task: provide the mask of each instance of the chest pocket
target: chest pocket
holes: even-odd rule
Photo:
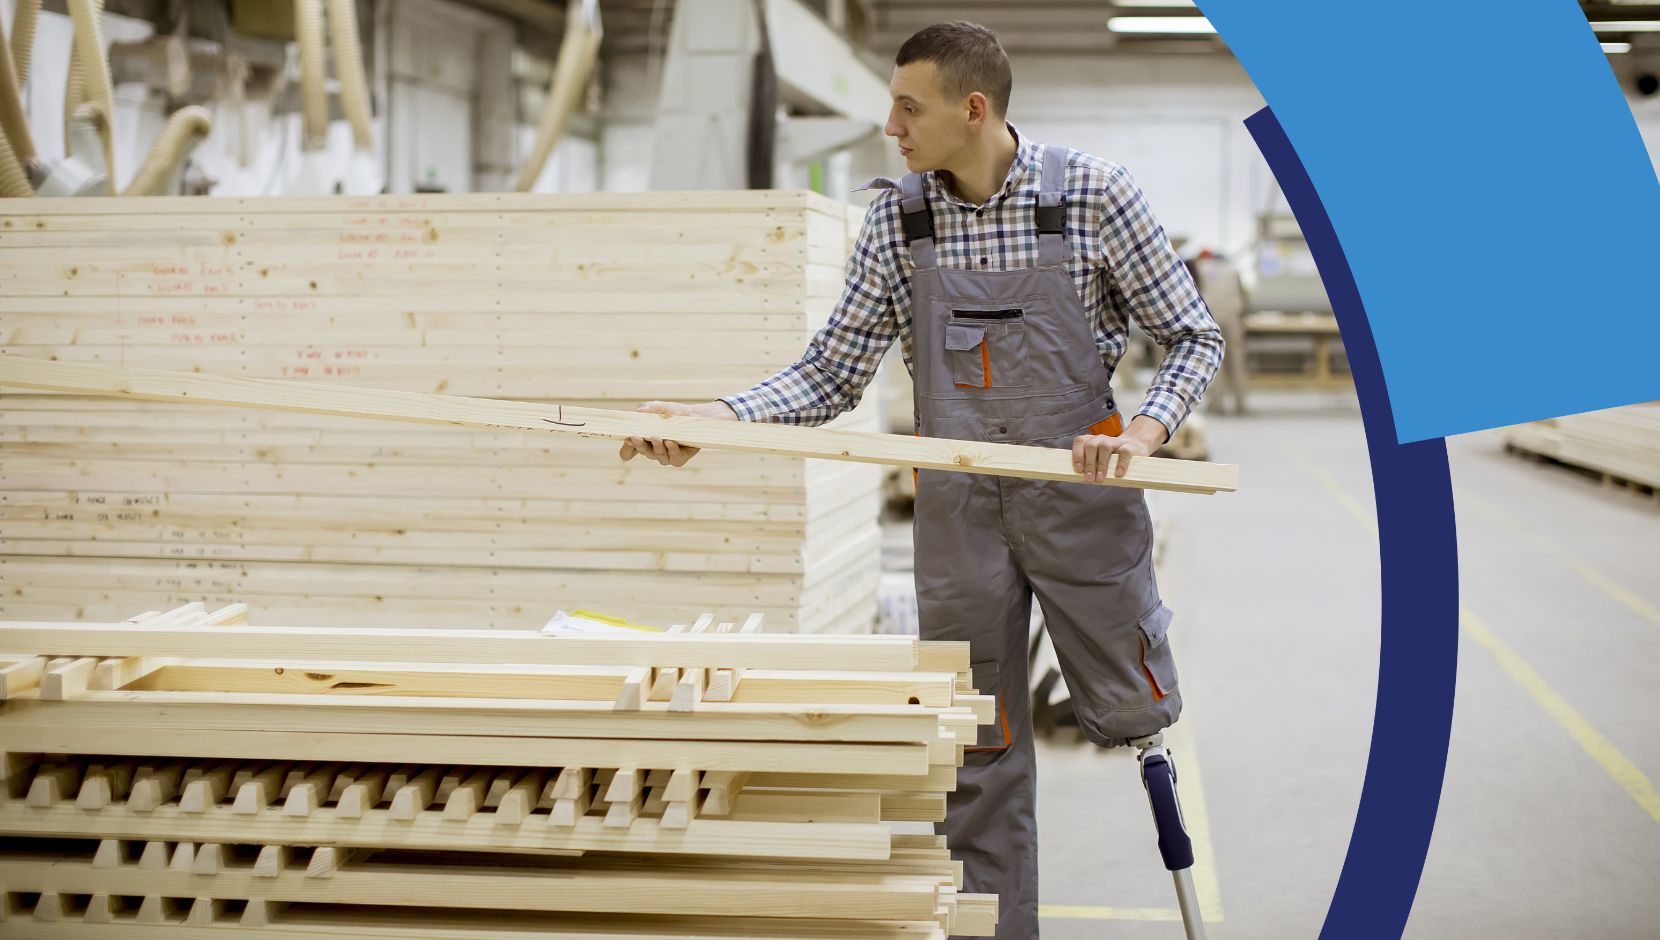
[[[1029,384],[1029,370],[1024,312],[1020,310],[954,310],[945,327],[944,348],[954,386],[960,389],[987,389],[1020,387]]]

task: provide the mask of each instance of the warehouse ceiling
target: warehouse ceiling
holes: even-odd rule
[[[1227,54],[1227,48],[1213,32],[1180,32],[1184,29],[1204,29],[1205,22],[1192,2],[1179,0],[1120,2],[1101,0],[1034,0],[1018,4],[994,0],[874,0],[878,24],[870,45],[887,56],[892,54],[913,32],[936,22],[967,19],[995,30],[1009,54],[1078,53],[1105,52]],[[1108,24],[1116,18],[1127,18],[1173,31],[1144,33],[1118,32]],[[1147,19],[1169,20],[1167,25]]]
[[[982,23],[997,32],[1011,54],[1055,52],[1094,52],[1117,48],[1127,51],[1226,54],[1226,47],[1213,35],[1134,35],[1113,33],[1107,21],[1118,15],[1199,17],[1191,2],[1168,0],[1150,6],[1151,0],[1125,0],[1116,4],[1105,0],[1029,0],[1015,4],[1002,0],[847,0],[838,4],[825,0],[803,0],[833,23],[843,17],[847,33],[863,48],[886,60],[910,34],[932,23],[960,19]],[[608,49],[614,53],[648,52],[663,48],[672,19],[674,0],[600,0]]]
[[[841,22],[856,44],[878,59],[887,59],[914,31],[936,22],[963,19],[981,23],[995,30],[1011,54],[1114,52],[1132,54],[1178,54],[1229,55],[1227,47],[1206,25],[1193,0],[828,0],[802,0],[833,24]],[[599,0],[606,32],[606,50],[612,54],[656,53],[665,47],[675,7],[675,0]],[[1610,46],[1630,45],[1635,52],[1660,49],[1660,13],[1660,0],[1579,0],[1591,23],[1620,23],[1630,28],[1600,27],[1597,36]],[[557,35],[563,20],[564,0],[463,0]],[[113,2],[158,2],[154,0],[109,0]]]

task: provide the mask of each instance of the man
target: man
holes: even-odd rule
[[[1198,400],[1222,359],[1219,329],[1134,182],[1123,168],[1092,156],[1023,139],[1004,119],[1012,82],[1008,60],[993,33],[972,23],[950,23],[924,28],[899,49],[890,87],[894,103],[886,125],[911,171],[901,183],[881,179],[848,266],[845,289],[830,320],[798,362],[744,393],[706,404],[646,403],[640,411],[808,425],[819,424],[856,405],[886,349],[897,339],[914,378],[917,433],[938,437],[1070,448],[1083,484],[928,471],[919,474],[915,521],[916,578],[922,638],[969,641],[976,687],[998,698],[998,719],[970,749],[942,831],[966,868],[966,889],[1000,895],[999,938],[1029,940],[1038,936],[1034,760],[1026,663],[1031,599],[1039,599],[1083,730],[1099,745],[1112,746],[1162,730],[1177,718],[1181,703],[1167,631],[1171,617],[1154,583],[1150,520],[1141,489],[1100,485],[1116,453],[1118,476],[1167,440]],[[1111,390],[1111,374],[1124,350],[1131,317],[1167,351],[1138,414],[1124,427]],[[672,441],[635,438],[620,451],[680,467],[697,452]]]

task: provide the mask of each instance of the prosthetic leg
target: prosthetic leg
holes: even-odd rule
[[[1159,849],[1167,869],[1172,873],[1180,911],[1188,940],[1203,940],[1205,933],[1191,872],[1194,861],[1192,842],[1185,828],[1176,787],[1177,781],[1176,769],[1160,733],[1132,740],[1128,743],[1136,748],[1143,784],[1147,793],[1157,832]]]

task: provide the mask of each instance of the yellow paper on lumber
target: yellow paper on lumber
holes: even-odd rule
[[[612,635],[628,635],[634,633],[661,633],[660,628],[631,623],[624,618],[615,617],[592,611],[579,609],[573,612],[557,611],[541,629],[542,633],[554,636],[614,634]]]

